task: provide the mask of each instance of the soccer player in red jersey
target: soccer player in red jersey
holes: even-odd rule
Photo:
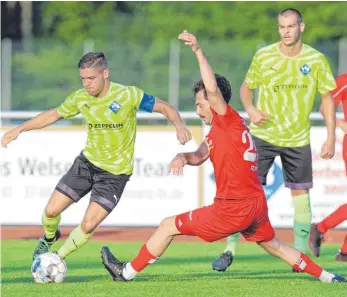
[[[344,278],[326,271],[316,264],[305,254],[288,245],[281,242],[277,239],[268,217],[268,211],[266,199],[257,172],[257,153],[250,133],[243,119],[228,104],[231,97],[231,88],[227,79],[213,73],[194,35],[185,31],[177,37],[191,47],[198,60],[202,79],[194,85],[194,90],[197,112],[207,125],[213,125],[205,140],[195,152],[178,154],[172,161],[170,165],[170,171],[174,174],[179,175],[183,173],[183,166],[188,165],[197,166],[202,164],[209,156],[213,164],[217,190],[213,204],[171,217],[165,218],[152,236],[141,248],[137,256],[130,263],[122,262],[115,258],[108,247],[103,247],[101,251],[103,264],[115,281],[130,281],[149,264],[155,262],[164,252],[176,235],[196,235],[209,243],[226,237],[239,231],[249,241],[256,242],[269,253],[280,258],[297,270],[306,272],[318,278],[323,282],[345,282]]]
[[[347,219],[347,203],[342,205],[327,217],[317,224],[312,224],[311,227],[309,245],[312,252],[318,258],[320,254],[320,248],[324,233],[331,229],[335,227]],[[337,119],[336,122],[338,127],[342,129],[345,134],[343,141],[343,158],[345,163],[346,173],[347,176],[347,72],[337,77],[336,81],[337,87],[332,93],[334,98],[336,108],[341,102],[344,115],[344,119]],[[336,260],[339,261],[347,262],[347,234],[341,248],[338,252],[336,256]]]

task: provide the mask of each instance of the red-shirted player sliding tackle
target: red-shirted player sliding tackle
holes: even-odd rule
[[[320,222],[316,224],[312,224],[310,234],[309,245],[312,252],[316,257],[319,257],[321,244],[323,237],[324,233],[331,229],[335,227],[347,219],[347,203],[342,205],[338,208],[332,213]],[[338,76],[336,80],[337,88],[332,92],[333,94],[335,105],[336,107],[341,103],[344,115],[344,119],[337,119],[336,122],[338,127],[344,132],[343,147],[342,153],[345,165],[347,176],[347,72]],[[342,246],[336,256],[336,261],[347,262],[347,235],[346,235]],[[324,113],[323,109],[322,111],[323,115]]]
[[[102,262],[115,281],[130,281],[149,264],[157,260],[164,252],[176,235],[195,235],[210,243],[240,231],[247,240],[256,242],[269,253],[282,259],[294,268],[312,275],[324,282],[345,282],[344,278],[326,271],[316,264],[305,254],[281,242],[276,238],[268,217],[267,202],[257,172],[257,154],[251,135],[248,130],[243,119],[228,104],[231,97],[231,88],[227,79],[213,73],[194,35],[185,31],[177,37],[191,47],[198,60],[202,79],[194,85],[194,90],[197,112],[207,125],[212,125],[211,129],[205,140],[195,152],[178,154],[171,162],[170,169],[173,174],[179,175],[183,173],[183,166],[188,165],[197,166],[202,164],[209,156],[213,164],[217,190],[216,196],[212,205],[200,208],[175,216],[165,218],[152,236],[141,248],[137,256],[130,263],[122,262],[115,258],[107,246],[101,249]]]

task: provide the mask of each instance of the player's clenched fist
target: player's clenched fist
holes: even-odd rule
[[[20,132],[21,131],[16,128],[7,132],[3,135],[1,139],[1,143],[2,147],[3,147],[7,148],[7,144],[8,144],[12,141],[16,139],[20,133]]]
[[[184,44],[189,46],[191,47],[193,52],[195,52],[200,48],[196,37],[192,34],[185,30],[184,29],[183,33],[179,34],[178,39],[184,41]]]
[[[174,175],[182,175],[183,173],[183,168],[187,163],[187,161],[184,155],[185,154],[177,154],[176,156],[171,162],[169,166],[169,172]]]
[[[192,136],[191,137],[191,132],[183,125],[181,126],[176,128],[177,138],[179,140],[180,144],[184,144],[191,140]]]
[[[262,112],[257,109],[258,108],[253,107],[249,109],[248,108],[247,112],[249,116],[252,123],[256,125],[261,125],[259,126],[266,124],[267,121],[269,120],[270,116],[268,113]]]
[[[324,159],[329,159],[333,158],[333,157],[335,153],[335,140],[332,141],[328,140],[322,145],[320,156],[320,157]]]

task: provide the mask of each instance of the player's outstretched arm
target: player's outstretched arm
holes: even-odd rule
[[[169,168],[169,170],[172,174],[177,175],[182,175],[183,171],[183,168],[185,165],[198,166],[205,162],[208,158],[209,156],[209,147],[206,139],[204,142],[202,142],[198,149],[194,152],[181,153],[177,154],[175,158],[171,161]]]
[[[9,143],[17,138],[20,133],[27,131],[39,129],[43,128],[55,122],[61,118],[61,117],[56,109],[52,109],[41,113],[33,118],[29,120],[9,131],[4,134],[1,139],[1,145],[6,148]]]
[[[184,144],[189,141],[192,137],[190,132],[184,124],[180,116],[178,111],[171,105],[164,101],[157,98],[153,108],[153,112],[158,112],[164,115],[167,119],[170,122],[175,126],[177,135],[177,138],[181,144]]]
[[[223,98],[223,96],[217,85],[217,81],[216,80],[215,75],[198,43],[197,38],[192,34],[184,30],[184,32],[179,35],[177,38],[184,41],[186,45],[190,46],[195,54],[199,63],[201,76],[207,93],[208,100],[210,104],[213,109],[218,114],[224,115],[226,110],[226,103]]]

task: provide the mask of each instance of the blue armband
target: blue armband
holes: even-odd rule
[[[152,113],[156,100],[154,96],[144,93],[139,107],[139,110],[144,111],[150,113]]]

